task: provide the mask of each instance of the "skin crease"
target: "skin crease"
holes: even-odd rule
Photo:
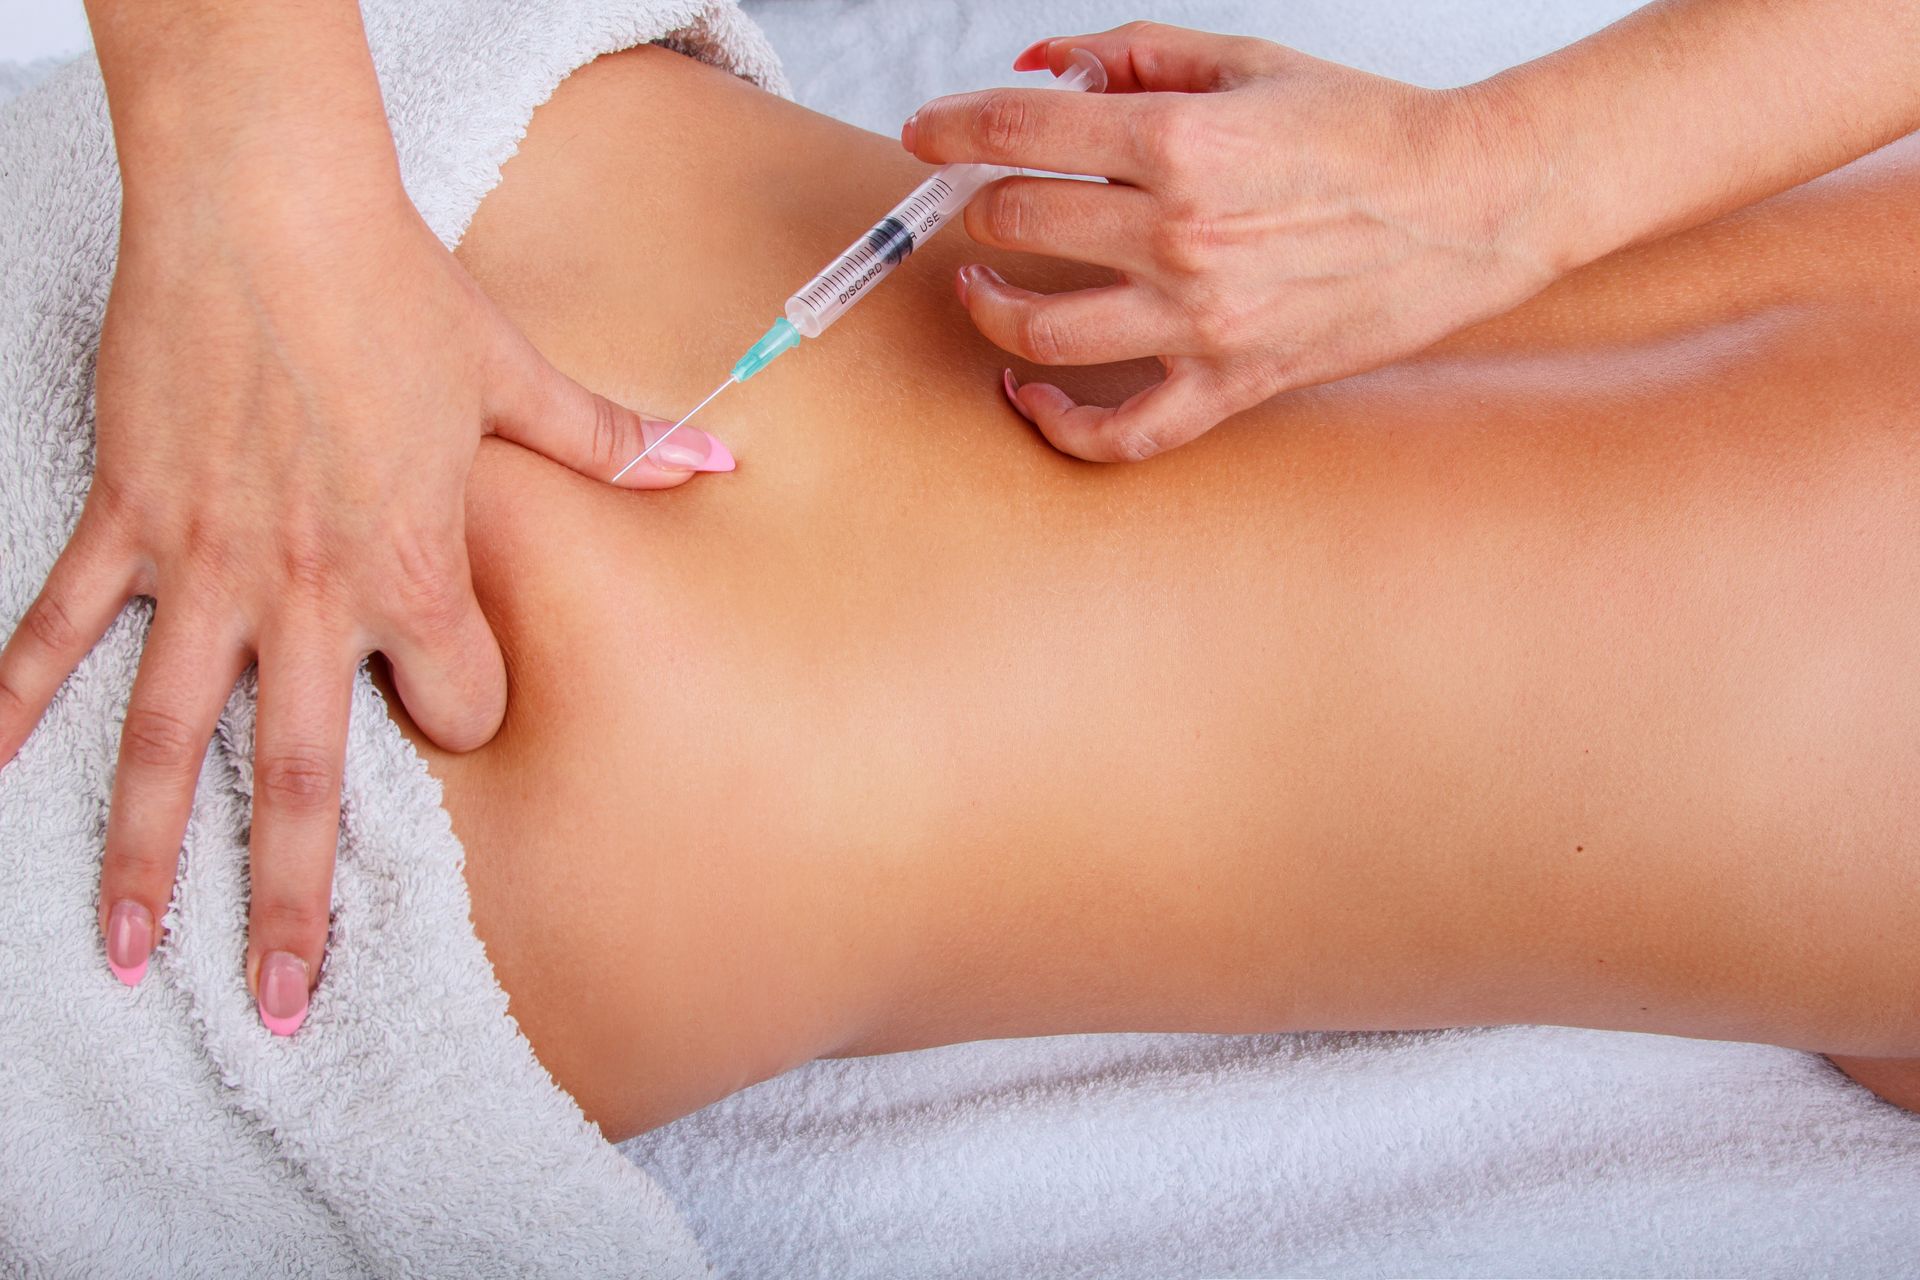
[[[1879,1060],[1920,1055],[1918,900],[1920,536],[1914,149],[1906,145],[1716,225],[1603,262],[1418,361],[1280,398],[1147,465],[1095,467],[1055,453],[999,398],[1000,359],[952,299],[953,271],[974,259],[1039,289],[1088,282],[1091,272],[936,239],[839,326],[704,411],[740,468],[665,494],[620,493],[504,442],[484,441],[466,495],[476,590],[505,653],[511,695],[500,735],[470,755],[439,752],[393,710],[438,777],[466,853],[474,922],[535,1053],[611,1140],[631,1135],[812,1058],[1002,1036],[1109,1030],[1277,1031],[1549,1022],[1773,1042]],[[544,106],[459,250],[462,263],[551,361],[595,390],[659,414],[691,408],[801,282],[925,171],[897,148],[666,52],[645,48],[583,68]],[[1126,394],[1158,366],[1086,369],[1076,394]]]

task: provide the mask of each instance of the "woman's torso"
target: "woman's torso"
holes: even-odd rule
[[[1860,344],[1912,309],[1912,262],[1896,282],[1886,266],[1905,231],[1893,196],[1866,184],[1845,216],[1749,217],[1584,276],[1419,364],[1281,398],[1148,465],[1096,467],[1056,455],[998,394],[1003,355],[979,338],[950,293],[954,267],[984,259],[1026,284],[1058,288],[1086,272],[982,251],[949,229],[835,329],[714,402],[700,421],[734,449],[740,470],[660,494],[613,490],[504,443],[485,442],[467,504],[476,586],[507,656],[512,698],[501,734],[484,750],[452,757],[421,741],[467,850],[475,920],[523,1027],[547,1066],[611,1132],[627,1132],[821,1053],[870,1046],[883,1010],[904,1044],[898,974],[969,974],[967,955],[1155,887],[1125,873],[1171,843],[1214,861],[1253,858],[1288,836],[1301,789],[1338,780],[1279,775],[1302,738],[1340,736],[1345,712],[1368,701],[1350,668],[1376,672],[1408,657],[1380,638],[1379,613],[1396,609],[1457,636],[1468,605],[1423,596],[1418,553],[1485,555],[1490,599],[1570,553],[1568,509],[1604,526],[1625,485],[1660,486],[1675,433],[1714,433],[1701,411],[1718,397],[1846,395],[1832,360],[1845,353],[1874,369],[1889,358]],[[826,120],[660,50],[640,50],[584,68],[545,106],[460,250],[481,285],[560,368],[616,399],[670,417],[703,397],[797,286],[923,173],[895,144]],[[1056,1018],[1098,1029],[1127,970],[1127,938],[1051,984]],[[1000,883],[997,911],[928,931],[944,874]],[[1069,388],[1110,401],[1152,373],[1136,367],[1059,377]],[[1671,553],[1657,541],[1608,553],[1630,574]],[[1085,851],[1031,868],[1023,848]],[[973,1035],[1027,1030],[979,1012]],[[1536,518],[1546,490],[1563,518]],[[1187,926],[1204,954],[1209,921]]]

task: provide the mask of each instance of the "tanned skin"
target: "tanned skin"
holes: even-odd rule
[[[881,1052],[988,1037],[1122,1030],[1238,1032],[1539,1022],[1770,1042],[1831,1054],[1867,1085],[1910,1104],[1920,1029],[1920,561],[1920,155],[1905,143],[1761,205],[1601,262],[1417,360],[1264,403],[1186,447],[1135,467],[1086,464],[1055,452],[991,389],[1004,357],[977,335],[951,292],[956,267],[977,259],[1033,289],[1091,282],[1095,271],[988,251],[948,231],[834,330],[704,411],[740,469],[663,495],[618,492],[507,442],[484,441],[466,493],[475,587],[508,662],[509,704],[499,736],[470,755],[442,753],[398,717],[444,783],[482,938],[534,1051],[612,1140],[642,1131],[814,1057]],[[893,142],[820,117],[676,55],[647,48],[583,68],[542,109],[458,252],[463,265],[551,362],[597,392],[666,416],[693,406],[803,280],[925,172]],[[1122,396],[1156,367],[1088,368],[1071,390]]]

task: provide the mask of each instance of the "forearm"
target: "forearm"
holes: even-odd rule
[[[277,200],[306,206],[331,200],[346,205],[400,191],[397,162],[357,4],[349,0],[276,0],[255,4],[219,0],[161,3],[156,0],[89,0],[88,13],[109,98],[130,224],[193,212],[213,201],[246,203],[256,210]]]
[[[1550,257],[1567,270],[1622,247],[1688,227],[1816,176],[1920,127],[1920,6],[1906,0],[1662,0],[1581,42],[1496,77],[1475,90],[1530,152],[1536,229]]]

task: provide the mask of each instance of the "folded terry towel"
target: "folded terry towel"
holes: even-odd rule
[[[38,730],[0,780],[0,1274],[49,1275],[706,1275],[701,1249],[657,1183],[609,1147],[541,1068],[515,1026],[469,921],[461,855],[432,778],[392,724],[364,672],[354,693],[330,955],[306,1025],[294,1039],[272,1038],[260,1025],[242,978],[253,699],[250,679],[231,698],[201,777],[167,939],[139,987],[126,990],[107,971],[95,923],[98,869],[119,729],[151,611],[144,600],[128,608],[62,691]],[[75,523],[92,474],[91,370],[115,252],[118,190],[98,64],[88,55],[0,108],[0,628],[14,628]],[[517,143],[532,111],[572,69],[602,53],[657,40],[783,91],[779,66],[757,28],[726,0],[365,0],[365,16],[408,189],[434,232],[453,244]]]

